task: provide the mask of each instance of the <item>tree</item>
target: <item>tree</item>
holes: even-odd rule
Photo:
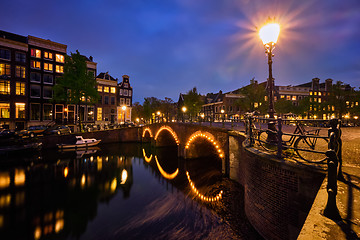
[[[174,106],[174,102],[171,98],[165,97],[165,99],[160,101],[161,105],[161,111],[166,118],[168,122],[169,120],[172,116],[176,114],[176,108]]]
[[[200,94],[197,92],[197,88],[195,86],[194,88],[188,91],[184,97],[184,105],[187,109],[187,111],[189,115],[191,120],[192,120],[192,117],[196,117],[197,115],[200,111],[203,104],[202,98]]]
[[[76,53],[71,53],[71,56],[65,56],[64,74],[56,80],[56,84],[53,89],[54,91],[54,96],[53,100],[57,102],[64,102],[67,104],[73,104],[77,105],[77,111],[79,111],[79,108],[82,103],[87,104],[93,104],[97,102],[99,97],[98,93],[96,89],[96,80],[93,72],[87,70],[86,58],[80,54],[78,50],[76,50]],[[79,126],[81,131],[81,118],[78,119]]]
[[[263,84],[258,84],[258,82],[254,78],[250,80],[250,84],[240,89],[240,95],[241,93],[244,97],[240,99],[239,99],[234,103],[241,108],[243,112],[252,112],[256,110],[262,112],[260,113],[265,113],[267,109],[267,103],[265,100],[265,96],[267,96],[266,89]]]
[[[348,112],[349,110],[349,103],[352,102],[352,98],[356,95],[353,90],[348,85],[344,85],[342,81],[337,81],[332,87],[332,89],[330,93],[329,100],[328,99],[330,105],[334,106],[334,113],[336,114],[338,118],[342,119],[342,116]]]
[[[293,112],[294,111],[294,107],[292,103],[292,101],[281,98],[282,99],[278,99],[275,103],[275,106],[276,112],[280,115]]]

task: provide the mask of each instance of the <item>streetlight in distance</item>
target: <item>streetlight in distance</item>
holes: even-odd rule
[[[185,113],[187,110],[187,109],[184,105],[182,108],[183,115],[182,118],[182,122],[184,122],[184,117]]]
[[[273,131],[276,131],[274,119],[274,115],[275,111],[274,106],[274,79],[272,75],[272,63],[273,51],[279,35],[280,31],[280,25],[276,23],[268,23],[268,24],[262,27],[259,31],[259,35],[264,45],[265,49],[265,53],[267,54],[268,60],[269,72],[269,76],[267,80],[268,99],[269,103],[268,106],[268,110],[269,118],[271,119],[268,124],[268,128]],[[275,139],[273,138],[271,139],[267,139],[272,141]]]
[[[159,111],[157,111],[158,118],[158,122],[160,122],[160,118],[161,112]]]
[[[220,109],[222,110],[220,111],[222,115],[222,127],[224,127],[224,116],[225,110],[224,109]]]
[[[124,125],[125,123],[125,118],[126,108],[127,108],[124,104],[122,107],[124,118]]]

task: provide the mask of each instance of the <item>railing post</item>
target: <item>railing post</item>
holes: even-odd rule
[[[231,119],[231,128],[233,131],[234,127],[234,119]]]
[[[333,220],[341,220],[341,217],[338,209],[336,204],[337,186],[337,173],[338,161],[337,156],[334,150],[328,150],[326,153],[327,158],[328,172],[328,181],[327,185],[328,199],[324,212],[324,215],[329,218]],[[334,133],[330,134],[335,136]]]
[[[252,147],[254,143],[252,127],[252,123],[253,121],[251,116],[249,116],[248,119],[248,131],[250,142],[249,140],[250,144],[249,146]]]
[[[278,158],[282,158],[282,134],[283,136],[282,127],[282,119],[280,116],[277,120],[278,124],[277,141],[277,156]]]
[[[343,174],[342,171],[342,148],[341,131],[340,126],[341,128],[341,121],[338,119],[331,119],[330,122],[330,128],[328,131],[328,136],[330,140],[329,143],[329,149],[331,149],[335,151],[339,163],[338,178],[340,180],[344,180]],[[334,137],[332,139],[331,137],[331,133],[334,133]]]

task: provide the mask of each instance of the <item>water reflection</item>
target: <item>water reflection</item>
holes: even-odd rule
[[[52,238],[69,239],[158,239],[217,238],[221,236],[228,238],[240,238],[236,230],[232,229],[231,224],[223,224],[223,218],[212,210],[222,211],[227,207],[219,200],[232,197],[227,190],[229,187],[222,177],[221,170],[221,161],[207,159],[190,161],[178,159],[176,149],[153,149],[149,145],[143,146],[136,144],[113,144],[86,150],[53,152],[55,151],[45,151],[25,161],[15,159],[0,167],[0,239],[48,239]],[[256,236],[250,226],[244,230]],[[246,221],[241,221],[247,226]],[[206,203],[211,205],[201,205]]]

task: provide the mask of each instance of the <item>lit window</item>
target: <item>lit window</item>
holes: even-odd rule
[[[53,64],[48,63],[44,63],[44,70],[49,71],[51,71],[52,73],[53,69]]]
[[[25,103],[15,103],[16,111],[15,117],[18,118],[25,118]]]
[[[355,102],[355,105],[358,106],[359,105],[358,102]]]
[[[53,60],[51,59],[53,59],[53,54],[49,52],[44,52],[44,58],[49,59]]]
[[[128,96],[128,90],[126,89],[124,89],[123,94],[124,96]]]
[[[10,118],[10,103],[0,103],[0,118]]]
[[[349,101],[346,101],[346,105],[349,105]]]
[[[9,60],[11,59],[10,50],[6,49],[0,49],[0,58],[2,59]]]
[[[5,76],[3,75],[8,76],[10,76],[11,72],[10,70],[10,66],[9,64],[5,64],[1,63],[0,66],[0,76]]]
[[[321,98],[319,98],[318,101],[318,103],[321,103]]]
[[[17,62],[21,62],[25,63],[26,61],[26,55],[24,53],[20,53],[16,52],[15,54],[15,58]]]
[[[0,94],[10,94],[10,82],[8,81],[1,80],[0,83]]]
[[[279,96],[283,99],[284,97],[285,99],[285,95],[284,95]]]
[[[56,62],[59,62],[64,63],[64,55],[58,54],[56,54]]]
[[[53,75],[48,74],[44,74],[43,77],[43,82],[47,84],[52,84],[53,82]]]
[[[323,94],[320,92],[317,94],[320,96]]]
[[[26,68],[22,66],[16,66],[16,75],[15,73],[16,77],[22,78],[26,78],[25,77]]]
[[[102,108],[98,107],[97,110],[97,121],[102,121]]]
[[[130,99],[128,97],[126,100],[126,105],[129,106],[130,106]]]
[[[16,82],[16,95],[25,95],[25,83],[23,82]]]
[[[30,65],[31,68],[40,69],[41,69],[41,63],[38,61],[31,60]]]
[[[102,92],[102,86],[100,85],[97,86],[98,92]]]
[[[296,96],[292,96],[291,100],[294,101],[296,101],[297,97],[296,99]]]
[[[109,93],[109,87],[105,86],[104,87],[104,92]]]
[[[314,95],[317,95],[317,92],[314,92]]]
[[[41,80],[41,75],[40,73],[32,72],[30,74],[30,81],[35,82],[40,82]]]
[[[30,97],[35,98],[40,98],[41,94],[41,87],[38,85],[31,85],[30,88]]]
[[[291,98],[290,94],[289,96],[288,94],[286,97],[286,100],[290,100]]]
[[[31,55],[32,57],[41,58],[41,50],[37,49],[31,49]]]
[[[113,92],[115,95],[116,91],[116,88],[115,87],[111,87],[110,89],[112,94]]]
[[[63,66],[57,65],[56,66],[56,72],[59,73],[63,73],[64,71]]]
[[[314,92],[310,91],[310,95],[314,94],[312,93]]]
[[[268,97],[266,96],[264,96],[264,101],[267,101]],[[219,98],[219,100],[220,100],[220,99]]]
[[[333,105],[332,107],[332,111],[335,111],[335,107]]]

